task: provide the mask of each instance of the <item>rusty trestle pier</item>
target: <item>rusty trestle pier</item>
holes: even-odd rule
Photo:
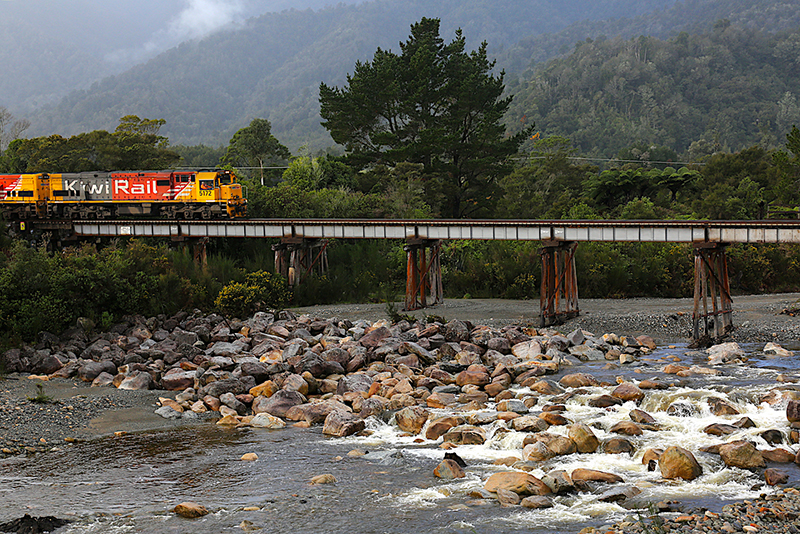
[[[575,254],[577,243],[584,241],[629,242],[691,242],[695,248],[695,277],[693,335],[696,339],[703,335],[719,339],[732,329],[732,305],[725,252],[726,245],[732,243],[800,243],[800,220],[726,221],[642,220],[425,220],[262,219],[257,220],[209,221],[30,221],[41,229],[66,230],[78,236],[123,236],[164,237],[176,240],[218,237],[281,238],[281,244],[274,247],[276,267],[296,284],[312,269],[326,269],[325,243],[326,239],[405,239],[408,258],[405,305],[408,311],[442,302],[441,269],[439,255],[442,240],[517,240],[542,241],[542,280],[540,306],[543,325],[554,324],[579,314]]]

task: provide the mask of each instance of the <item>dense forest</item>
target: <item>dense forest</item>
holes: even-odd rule
[[[800,82],[800,32],[774,34],[735,26],[721,19],[710,33],[696,34],[683,33],[666,41],[650,37],[597,39],[579,43],[568,57],[552,61],[538,70],[531,80],[516,87],[514,102],[508,116],[510,128],[518,130],[528,116],[542,133],[569,137],[582,155],[614,157],[624,148],[639,143],[667,148],[684,161],[698,161],[712,153],[736,151],[756,144],[770,148],[777,147],[800,114],[796,92]]]

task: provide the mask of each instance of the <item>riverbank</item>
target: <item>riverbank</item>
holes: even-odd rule
[[[617,475],[626,482],[607,495],[603,505],[593,501],[594,482],[548,498],[550,508],[540,516],[553,525],[583,512],[619,518],[622,500],[633,510],[677,491],[687,506],[666,517],[677,530],[717,531],[726,524],[691,504],[736,499],[748,514],[742,495],[753,502],[761,488],[773,495],[777,490],[764,486],[764,472],[724,468],[718,453],[697,450],[725,439],[754,440],[763,451],[777,444],[763,440],[763,433],[776,430],[783,436],[777,445],[794,458],[795,441],[790,441],[785,404],[800,371],[790,358],[772,360],[761,345],[745,354],[731,353],[725,363],[715,368],[705,353],[687,351],[679,326],[687,314],[680,309],[691,301],[636,299],[632,301],[582,301],[582,315],[557,329],[566,336],[527,329],[536,320],[523,315],[535,303],[520,301],[448,301],[441,307],[414,313],[421,317],[431,312],[453,322],[452,326],[379,328],[387,338],[365,337],[346,351],[336,347],[345,330],[387,317],[384,305],[355,305],[295,309],[294,314],[339,319],[331,321],[230,322],[210,318],[180,317],[167,333],[167,321],[133,325],[115,341],[85,339],[84,350],[106,361],[118,350],[117,377],[132,377],[142,369],[158,370],[159,384],[174,380],[172,391],[116,389],[105,378],[106,387],[91,387],[77,377],[86,365],[76,361],[49,380],[15,373],[0,380],[0,432],[4,449],[0,465],[23,464],[37,452],[79,450],[81,441],[201,423],[205,433],[220,414],[201,413],[223,398],[223,392],[200,392],[181,407],[189,417],[160,409],[159,396],[175,400],[181,372],[195,376],[193,384],[208,388],[218,382],[205,380],[216,368],[220,382],[244,378],[244,360],[259,354],[271,369],[247,368],[247,376],[271,376],[279,390],[311,393],[321,404],[301,404],[281,411],[287,425],[299,420],[299,427],[275,433],[290,440],[303,427],[329,419],[309,407],[359,412],[379,408],[387,413],[351,437],[320,441],[367,452],[402,450],[419,458],[426,476],[393,500],[450,499],[450,508],[464,510],[496,503],[500,493],[486,492],[487,477],[511,466],[540,478],[563,470],[575,471],[580,461]],[[796,302],[797,294],[736,298],[734,318],[737,338],[747,342],[775,341],[797,350],[800,319],[779,313]],[[664,481],[658,471],[650,475],[639,457],[646,451],[689,441],[704,469],[703,476],[690,483]],[[526,441],[534,435],[564,441],[572,423],[585,423],[604,445],[585,458],[551,456],[550,441]],[[473,429],[445,439],[388,419],[406,409],[425,413],[416,423],[433,426],[434,417],[464,418]],[[278,413],[250,388],[225,400],[230,429],[253,428],[235,403],[246,402],[246,410]],[[469,465],[465,480],[431,483],[432,462],[453,446]],[[371,399],[358,392],[363,385],[331,370],[335,361],[340,369],[369,369]],[[187,361],[180,357],[192,344],[168,344],[197,331],[205,340]],[[791,460],[781,466],[790,487],[800,485],[800,473]],[[631,336],[652,333],[661,349],[648,348]],[[615,528],[619,531],[644,531],[640,524],[627,518]],[[627,384],[635,404],[621,400],[616,384]],[[581,385],[567,381],[568,376],[585,373],[594,377]],[[629,453],[610,454],[606,444],[631,446]],[[726,434],[715,438],[704,429],[719,422]],[[648,411],[656,420],[630,422],[638,411]],[[57,402],[34,402],[39,383],[43,393]],[[235,332],[246,331],[247,345],[237,346]],[[794,496],[778,504],[798,512]],[[793,527],[796,516],[780,519],[781,528]],[[461,321],[493,327],[469,331]],[[597,335],[588,345],[577,327]],[[749,418],[754,427],[724,425]],[[635,433],[620,439],[620,429]],[[605,332],[618,335],[600,341]],[[517,533],[516,526],[498,530]],[[319,425],[306,430],[318,435]],[[63,345],[56,354],[70,353]],[[492,512],[501,521],[503,511]]]
[[[631,336],[650,335],[659,345],[686,341],[691,337],[693,299],[668,299],[634,298],[630,299],[579,299],[580,315],[555,328],[565,333],[580,328],[599,335],[608,332]],[[733,297],[733,318],[735,329],[728,339],[739,342],[763,342],[796,343],[800,341],[800,319],[780,313],[785,309],[800,306],[800,292],[767,295],[743,295]],[[539,325],[539,302],[534,300],[446,299],[442,305],[406,313],[417,318],[424,318],[428,315],[440,316],[447,320],[456,319],[497,327],[513,324]],[[352,320],[363,319],[373,321],[387,317],[385,304],[338,304],[297,308],[293,312],[325,318],[335,317]]]
[[[158,406],[158,397],[164,393],[151,390],[129,391],[103,387],[99,388],[77,379],[54,379],[46,381],[13,375],[0,380],[0,448],[10,451],[6,455],[23,452],[41,452],[67,446],[74,442],[122,432],[137,432],[175,427],[186,422],[166,419],[153,413]],[[599,335],[610,332],[630,336],[649,335],[660,345],[686,341],[691,329],[692,299],[652,299],[638,298],[634,299],[584,299],[580,301],[581,315],[554,329],[565,332],[580,328]],[[800,293],[738,296],[734,300],[734,324],[736,329],[729,339],[741,342],[776,342],[789,346],[800,345],[800,317],[781,314],[782,310],[796,306],[800,297]],[[538,325],[538,302],[520,300],[464,299],[447,299],[443,305],[407,313],[419,318],[437,314],[447,320],[456,319],[497,327],[513,324]],[[385,304],[338,304],[298,308],[292,310],[296,315],[308,314],[313,317],[376,321],[387,317]],[[28,400],[37,394],[36,383],[42,383],[46,395],[52,397],[55,403],[38,403]]]

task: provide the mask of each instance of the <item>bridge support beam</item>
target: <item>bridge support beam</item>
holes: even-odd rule
[[[296,238],[281,239],[281,243],[272,246],[275,260],[275,272],[283,276],[287,279],[290,286],[297,286],[315,271],[321,275],[328,271],[327,240]]]
[[[703,242],[694,244],[694,282],[693,339],[696,343],[702,338],[717,342],[733,330],[732,313],[732,302],[725,250],[728,244]]]
[[[203,237],[198,239],[192,243],[193,257],[195,263],[203,268],[206,268],[208,264],[207,259],[207,246],[209,241],[209,237]]]
[[[579,315],[577,276],[575,266],[575,252],[577,248],[577,242],[557,241],[544,241],[540,253],[542,260],[541,294],[540,299],[541,326],[549,326],[561,323]]]
[[[404,309],[407,311],[420,309],[443,303],[443,293],[440,257],[441,241],[435,240],[414,239],[408,240],[404,248],[407,254],[407,273],[405,303]]]

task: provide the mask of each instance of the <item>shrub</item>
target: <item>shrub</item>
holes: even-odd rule
[[[262,270],[247,275],[244,283],[234,282],[223,287],[215,301],[216,307],[226,314],[243,317],[263,309],[271,308],[278,309],[283,308],[291,301],[292,293],[283,277]]]

